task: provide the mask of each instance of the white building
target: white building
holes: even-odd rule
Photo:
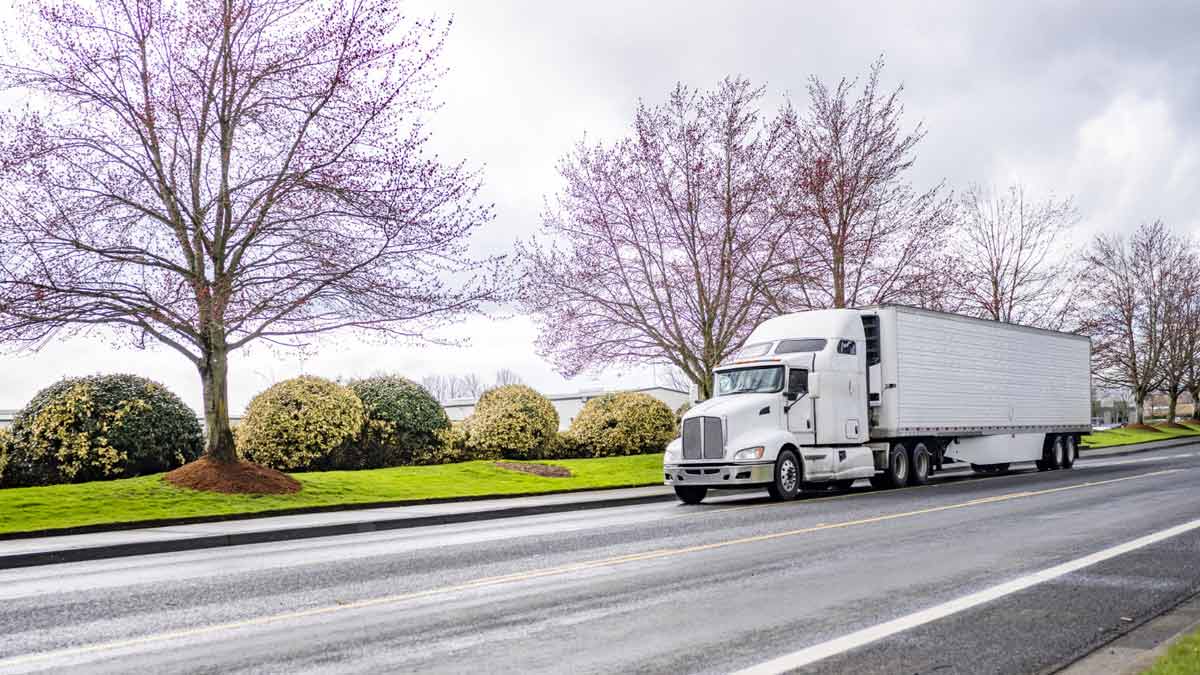
[[[569,394],[551,395],[547,396],[557,411],[559,418],[559,428],[564,431],[569,428],[571,422],[588,400],[617,391],[594,390]],[[690,401],[691,397],[688,392],[659,386],[619,391],[632,391],[647,394],[664,402],[673,412]],[[457,399],[445,402],[444,407],[451,421],[460,421],[468,417],[473,413],[477,399]]]
[[[18,411],[16,410],[8,410],[0,409],[0,429],[6,428],[11,426],[13,418]]]

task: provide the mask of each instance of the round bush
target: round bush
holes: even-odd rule
[[[646,394],[635,391],[603,395],[588,401],[572,422],[570,433],[577,441],[587,455],[592,457],[630,455],[663,452],[666,446],[676,435],[675,413],[664,402]]]
[[[441,462],[443,455],[440,451],[443,444],[438,432],[448,428],[450,423],[445,411],[435,398],[422,386],[404,378],[396,376],[378,376],[352,382],[348,385],[363,403],[366,422],[360,441],[347,447],[336,460],[336,468],[350,469],[373,468]]]
[[[556,410],[547,398],[526,385],[507,385],[487,390],[480,398],[468,423],[468,447],[473,459],[494,459],[502,457],[510,459],[536,459],[544,457],[556,444],[559,419]]]
[[[203,436],[196,414],[174,394],[158,383],[138,376],[118,374],[63,379],[40,392],[14,417],[6,483],[13,485],[39,485],[129,477],[171,470],[197,458],[203,453]]]
[[[243,459],[272,468],[284,470],[308,470],[332,468],[334,459],[350,445],[358,442],[364,423],[364,406],[356,394],[348,388],[325,379],[311,376],[302,376],[277,383],[254,397],[236,431],[238,450]]]
[[[4,485],[4,475],[9,459],[9,455],[12,448],[13,440],[12,434],[8,429],[0,428],[0,485]]]

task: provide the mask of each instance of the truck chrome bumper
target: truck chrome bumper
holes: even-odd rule
[[[752,464],[718,464],[696,465],[679,464],[675,465],[664,465],[664,485],[689,485],[711,487],[737,487],[759,485],[770,483],[774,480],[774,462],[763,462]]]

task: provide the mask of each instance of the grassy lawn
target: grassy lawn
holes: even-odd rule
[[[1174,643],[1165,655],[1156,662],[1154,666],[1144,672],[1143,675],[1194,675],[1200,672],[1200,630]]]
[[[446,465],[293,474],[303,485],[301,492],[290,495],[227,495],[176,488],[157,475],[128,479],[77,484],[0,490],[0,533],[6,533],[113,523],[126,523],[163,519],[267,512],[275,510],[381,502],[549,492],[567,490],[662,484],[661,454],[578,460],[556,460],[543,462],[569,467],[572,477],[552,478],[496,468],[490,461],[480,461]]]
[[[1091,433],[1082,437],[1083,447],[1100,448],[1116,446],[1195,435],[1200,435],[1200,428],[1192,427],[1191,431],[1170,428],[1162,429],[1156,432],[1147,430],[1119,428]]]

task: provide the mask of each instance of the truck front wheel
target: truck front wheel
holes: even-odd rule
[[[708,488],[695,486],[682,486],[676,485],[674,489],[677,496],[680,501],[686,504],[699,504],[706,496]]]
[[[793,500],[799,495],[802,475],[802,471],[797,454],[789,448],[781,451],[776,462],[774,480],[768,487],[768,491],[773,499],[784,501]]]

